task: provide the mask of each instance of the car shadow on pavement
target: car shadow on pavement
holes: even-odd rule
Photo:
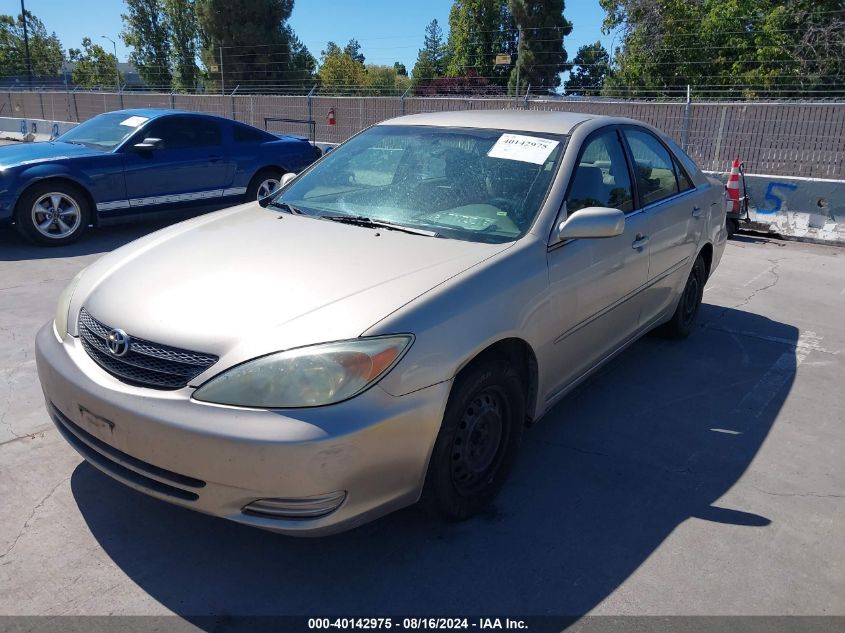
[[[413,506],[347,533],[320,539],[300,539],[272,534],[178,508],[130,490],[82,462],[72,474],[72,493],[94,537],[118,567],[160,604],[201,627],[211,628],[205,616],[228,615],[581,615],[595,607],[625,581],[685,521],[706,521],[763,530],[771,521],[748,508],[727,507],[719,501],[747,469],[771,429],[796,375],[797,328],[740,310],[704,304],[698,329],[681,343],[646,336],[556,406],[542,422],[526,433],[518,465],[493,509],[481,516],[459,524],[443,523]]]
[[[18,234],[14,227],[10,225],[0,226],[0,261],[16,261],[71,257],[108,252],[136,239],[165,227],[184,217],[176,220],[145,220],[99,228],[93,227],[75,243],[64,246],[41,246],[30,243]]]

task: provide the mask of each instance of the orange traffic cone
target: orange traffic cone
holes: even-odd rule
[[[729,207],[728,213],[740,213],[740,198],[739,179],[740,181],[739,166],[740,162],[738,158],[733,160],[730,173],[726,187],[727,194],[732,204],[732,208]]]

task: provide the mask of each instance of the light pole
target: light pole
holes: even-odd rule
[[[31,91],[32,88],[32,68],[28,34],[26,12],[24,0],[21,0],[21,15],[24,39],[26,64],[28,79],[28,86]]]
[[[117,92],[120,93],[120,78],[118,62],[116,46],[116,42],[108,36],[102,35],[101,38],[106,39],[113,44],[115,63],[116,80],[116,84]]]

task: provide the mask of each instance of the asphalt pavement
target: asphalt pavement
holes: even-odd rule
[[[299,539],[271,534],[177,508],[125,488],[84,463],[56,432],[46,414],[35,370],[33,342],[37,329],[52,317],[57,295],[77,271],[104,253],[158,226],[139,225],[92,231],[80,244],[58,249],[29,247],[8,229],[0,231],[0,595],[0,614],[177,615],[205,629],[203,615],[326,614],[697,615],[845,615],[845,414],[842,407],[845,370],[845,249],[745,236],[730,242],[720,267],[708,284],[698,326],[685,342],[645,337],[567,398],[527,434],[515,472],[492,510],[460,525],[442,523],[411,507],[348,533],[322,539]]]

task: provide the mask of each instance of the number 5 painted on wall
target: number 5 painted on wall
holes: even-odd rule
[[[795,183],[772,181],[769,182],[763,199],[768,203],[768,206],[757,208],[757,213],[768,214],[774,214],[781,210],[784,202],[784,193],[779,193],[774,190],[779,188],[794,192],[799,187]]]

